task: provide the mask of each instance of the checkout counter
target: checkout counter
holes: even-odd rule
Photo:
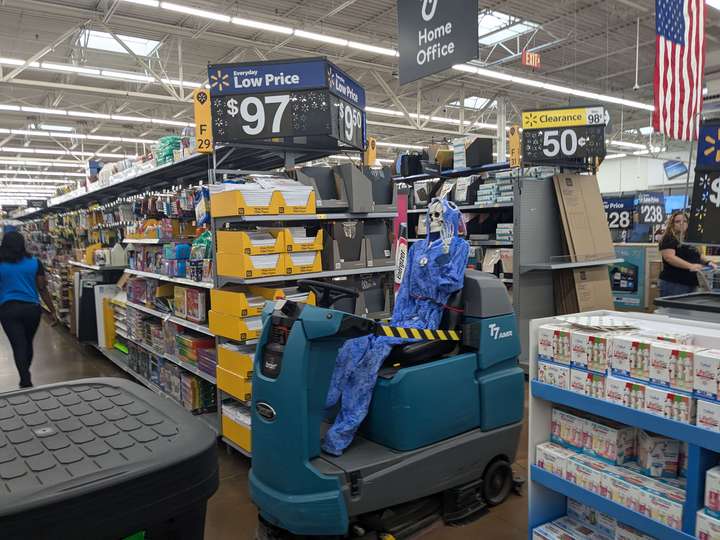
[[[654,301],[656,308],[655,313],[682,319],[692,319],[707,322],[720,323],[720,292],[697,292],[689,294],[656,298]]]

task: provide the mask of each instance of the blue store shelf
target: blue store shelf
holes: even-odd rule
[[[563,405],[587,412],[628,425],[637,427],[686,442],[690,444],[716,452],[720,452],[720,433],[715,433],[699,427],[659,417],[651,414],[576,393],[536,381],[531,382],[531,391],[533,396],[556,404]]]
[[[673,529],[601,496],[586,490],[540,468],[534,465],[531,468],[531,480],[540,484],[553,491],[574,499],[595,509],[610,515],[620,521],[656,538],[664,540],[694,540],[695,536]]]

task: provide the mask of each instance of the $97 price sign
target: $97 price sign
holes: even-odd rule
[[[269,94],[260,96],[252,95],[246,95],[224,96],[213,101],[213,126],[216,140],[221,141],[232,141],[231,140],[280,137],[293,135],[291,116],[290,112],[291,94]]]

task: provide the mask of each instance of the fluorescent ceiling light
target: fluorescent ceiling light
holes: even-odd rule
[[[0,147],[0,152],[11,153],[25,153],[51,155],[70,155],[80,157],[92,157],[96,156],[105,157],[130,158],[136,158],[137,155],[112,153],[101,153],[81,151],[71,151],[51,149],[41,148],[15,147]]]
[[[203,85],[200,83],[189,81],[182,81],[174,79],[170,79],[162,78],[161,82],[172,85],[176,86],[180,86],[188,88],[199,88]]]
[[[78,117],[96,119],[103,119],[108,120],[112,117],[108,114],[90,112],[80,111],[67,111],[68,116],[74,117]]]
[[[429,120],[433,122],[455,125],[460,125],[460,119],[436,116],[429,116],[424,114],[418,115],[415,113],[409,113],[410,118],[422,120]],[[405,114],[396,110],[374,107],[366,107],[365,112],[397,117],[401,117]],[[475,122],[472,126],[479,129],[497,129],[497,125],[487,123]],[[464,125],[471,126],[471,121],[465,120]]]
[[[84,177],[87,175],[83,173],[68,172],[50,171],[32,171],[9,169],[0,169],[0,175],[5,174],[11,174],[37,176],[35,175],[46,176],[75,177]],[[47,182],[63,182],[62,180],[48,179]]]
[[[10,105],[0,105],[0,110],[5,111],[9,111],[18,112],[21,110],[20,106]]]
[[[84,167],[82,163],[75,161],[56,160],[52,161],[29,159],[19,159],[15,158],[9,159],[0,159],[0,164],[4,165],[23,166],[49,167],[62,168],[82,168]],[[44,174],[43,172],[37,171],[36,174]]]
[[[39,65],[41,69],[46,69],[55,71],[59,71],[76,73],[81,74],[96,75],[100,75],[100,70],[98,69],[78,66],[67,64],[59,64],[47,62],[43,62]]]
[[[377,158],[376,161],[383,163],[394,164],[395,162],[395,160],[386,158]]]
[[[25,61],[19,59],[0,57],[0,64],[5,65],[12,65],[19,66],[24,65]]]
[[[74,127],[70,126],[51,124],[40,124],[39,126],[42,130],[55,131],[70,132],[74,131]]]
[[[150,83],[155,82],[155,78],[142,74],[102,69],[101,72],[102,76],[110,78]]]
[[[348,40],[341,38],[334,37],[307,31],[296,29],[293,34],[298,37],[322,42],[343,46],[348,46]]]
[[[396,57],[399,56],[399,53],[393,49],[386,48],[353,41],[348,41],[347,44],[348,47],[364,51],[371,52],[383,55]]]
[[[158,0],[125,0],[123,1],[127,2],[150,7],[159,7],[160,3]]]
[[[36,134],[39,136],[44,136],[49,137],[51,133],[35,130],[10,129],[12,130],[1,130],[4,131],[8,131],[15,135],[29,135]]]
[[[124,48],[109,32],[105,32],[83,29],[80,34],[80,41],[88,48],[125,54],[129,54]],[[149,56],[160,46],[160,41],[151,40],[132,36],[118,35],[117,37],[135,54],[139,56]]]
[[[537,29],[540,25],[531,21],[523,20],[502,12],[497,11],[483,10],[478,16],[479,43],[488,46],[517,37]]]
[[[293,29],[288,27],[251,20],[237,17],[233,17],[231,20],[233,24],[273,32],[289,35],[293,34]]]
[[[187,122],[178,121],[165,119],[153,118],[149,120],[154,124],[173,126],[184,127],[189,127],[193,125]]]
[[[200,17],[228,23],[231,22],[231,17],[229,16],[218,13],[177,4],[169,2],[160,2],[160,7],[164,9],[181,13]]]
[[[45,108],[41,107],[25,106],[21,106],[21,112],[28,112],[40,114],[49,114],[54,115],[67,116],[67,111],[61,109]]]
[[[402,112],[389,109],[379,108],[377,107],[367,106],[365,110],[369,113],[374,113],[401,117],[405,115]]]
[[[135,116],[117,115],[111,115],[110,119],[114,121],[133,122],[146,122],[150,120],[147,118]]]
[[[489,99],[476,96],[471,96],[464,99],[464,107],[467,109],[471,109],[478,110],[483,108],[489,103]],[[460,108],[460,102],[461,101],[458,100],[448,103],[448,106],[453,107]]]
[[[614,159],[626,157],[628,155],[625,153],[619,153],[615,154],[610,154],[606,155],[605,159],[607,160],[610,159]]]
[[[479,76],[537,88],[569,95],[588,98],[594,100],[621,105],[638,109],[652,111],[654,107],[648,104],[607,95],[586,91],[526,78],[514,76],[504,73],[483,68],[465,65],[454,65],[453,69],[479,75]]]
[[[422,150],[426,148],[426,146],[409,144],[401,143],[388,142],[376,141],[376,145],[380,147],[401,148],[418,150]]]

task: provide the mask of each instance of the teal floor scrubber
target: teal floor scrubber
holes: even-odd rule
[[[441,328],[462,332],[462,341],[438,340],[418,341],[396,346],[381,369],[368,415],[352,445],[338,458],[321,452],[321,439],[328,422],[325,401],[338,350],[347,339],[378,332],[378,323],[331,308],[338,301],[358,293],[332,283],[305,281],[300,284],[316,293],[317,307],[283,300],[268,306],[263,314],[264,325],[256,355],[253,388],[251,496],[260,513],[258,538],[318,536],[341,537],[387,533],[402,539],[441,517],[449,523],[463,522],[504,501],[517,485],[511,470],[521,433],[524,407],[524,374],[517,361],[520,349],[515,316],[505,287],[495,276],[467,269],[463,288],[452,296],[447,305],[465,308],[444,310]]]

